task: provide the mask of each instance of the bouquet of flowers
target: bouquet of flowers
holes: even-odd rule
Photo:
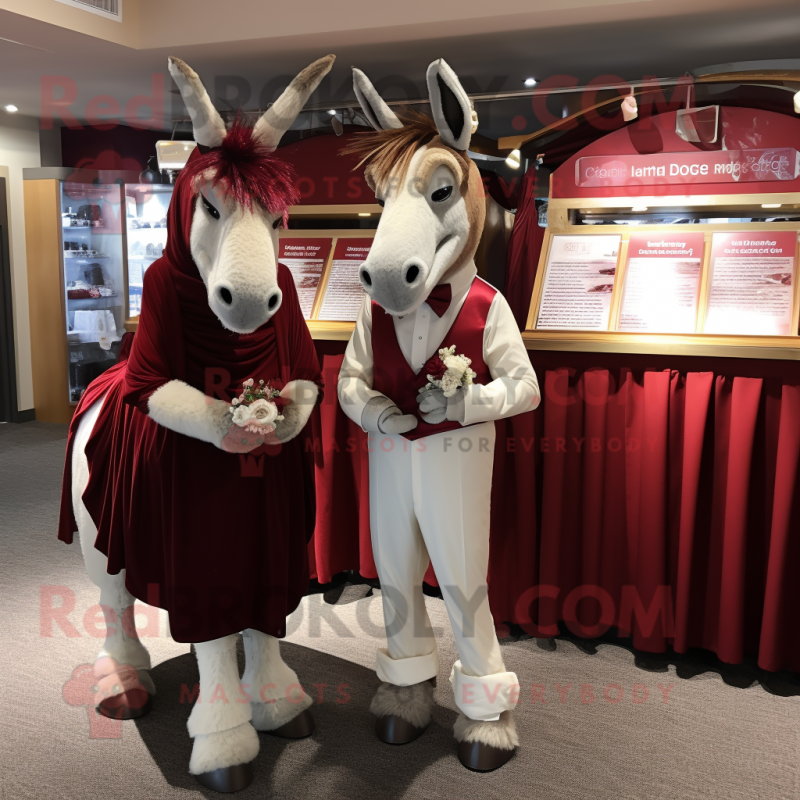
[[[257,434],[265,434],[274,430],[274,423],[283,420],[281,396],[279,391],[263,380],[259,380],[257,386],[254,379],[251,378],[243,382],[243,391],[239,397],[232,400],[231,410],[234,424],[250,432]]]
[[[445,397],[452,397],[460,387],[472,384],[476,374],[470,367],[471,359],[462,354],[456,355],[456,346],[452,345],[448,348],[443,348],[422,367],[427,375],[428,383],[419,390],[420,393],[431,389],[441,389]]]

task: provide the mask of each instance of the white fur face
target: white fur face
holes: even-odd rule
[[[277,279],[278,230],[283,217],[271,215],[256,205],[251,211],[225,198],[223,192],[207,181],[200,184],[192,221],[190,243],[192,256],[208,292],[209,306],[225,328],[240,334],[251,333],[269,320],[280,308],[282,296]]]
[[[454,156],[441,147],[430,147],[426,145],[414,154],[405,181],[389,180],[387,186],[377,188],[376,195],[384,208],[369,255],[359,270],[360,281],[366,293],[392,315],[401,316],[414,311],[427,297],[458,259],[467,244],[471,226],[465,196],[462,192],[462,170]]]

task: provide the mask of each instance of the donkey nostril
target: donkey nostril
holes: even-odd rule
[[[418,265],[413,265],[408,268],[406,275],[406,281],[410,284],[414,282],[418,276],[420,271]]]
[[[278,294],[276,293],[269,298],[268,305],[270,309],[273,309],[277,305],[279,298]]]
[[[366,269],[362,269],[361,274],[362,279],[367,285],[372,286],[372,281],[371,277],[369,273]]]
[[[223,303],[227,305],[231,305],[233,301],[232,295],[229,289],[224,287],[219,289],[218,294]]]

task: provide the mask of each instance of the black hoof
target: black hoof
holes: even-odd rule
[[[314,719],[308,709],[304,709],[300,714],[279,728],[264,732],[272,735],[289,739],[301,739],[310,736],[314,733],[315,727]]]
[[[380,740],[388,744],[397,745],[402,745],[412,742],[424,733],[427,727],[417,727],[400,717],[395,715],[388,715],[377,718],[375,729],[376,734]]]
[[[489,772],[500,768],[513,757],[515,750],[508,750],[496,748],[479,742],[459,742],[458,747],[458,756],[461,763],[470,770],[480,772]]]
[[[152,707],[152,696],[143,689],[136,689],[116,696],[104,699],[96,708],[97,713],[114,720],[128,720],[140,718],[148,714]]]
[[[200,774],[195,776],[196,780],[205,787],[214,791],[222,793],[231,793],[239,791],[250,785],[253,780],[253,769],[252,762],[223,768]]]

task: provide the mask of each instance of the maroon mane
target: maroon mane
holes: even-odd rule
[[[195,178],[210,170],[214,187],[220,186],[227,197],[249,209],[256,203],[275,215],[283,213],[285,224],[288,207],[300,201],[299,193],[295,185],[295,174],[292,166],[275,155],[274,151],[253,136],[253,128],[238,117],[219,146],[197,156],[188,162],[184,171],[187,179],[194,183]]]

